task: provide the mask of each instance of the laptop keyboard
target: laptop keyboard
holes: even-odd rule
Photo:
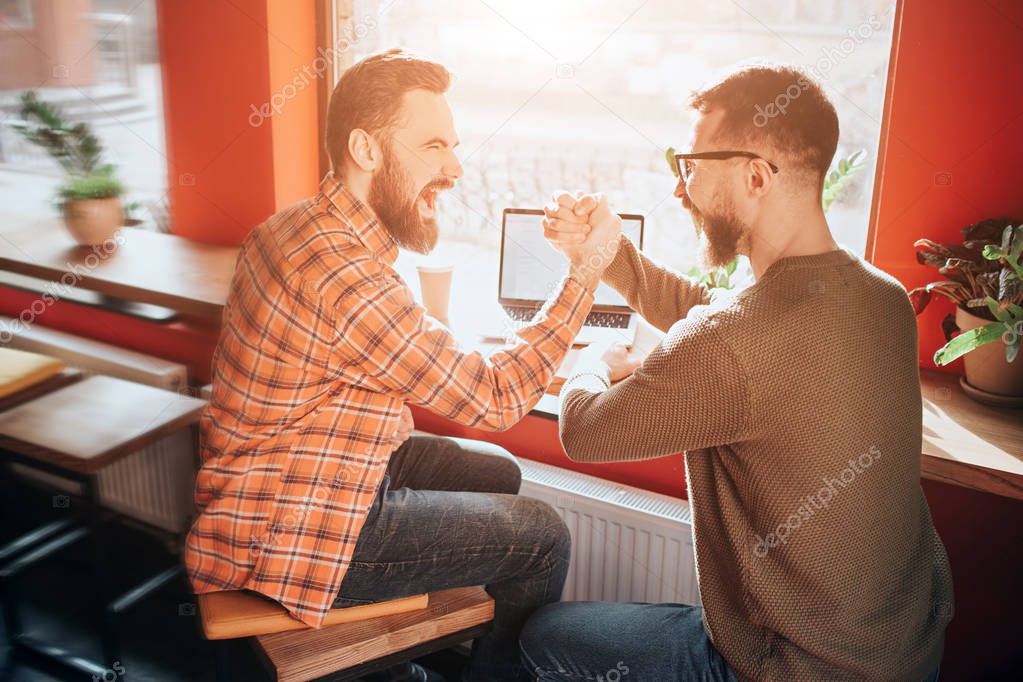
[[[539,311],[539,308],[527,308],[509,307],[505,309],[511,319],[516,321],[527,322]]]
[[[629,327],[631,313],[603,312],[594,311],[588,314],[583,326],[606,328],[616,328],[625,329]],[[526,322],[530,321],[540,308],[507,307],[505,309],[513,321]]]
[[[585,326],[609,328],[620,328],[624,329],[629,327],[631,313],[600,312],[592,312],[586,317]]]

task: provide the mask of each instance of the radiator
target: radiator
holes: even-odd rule
[[[194,510],[194,486],[196,457],[194,425],[169,435],[102,470],[98,477],[101,504],[109,509],[173,533],[180,533],[188,529]],[[103,374],[172,391],[188,390],[187,368],[182,365],[89,339],[35,325],[28,326],[0,315],[0,329],[6,330],[9,347],[57,357],[71,366],[81,369],[85,375]],[[64,492],[81,493],[77,482],[12,463],[11,469],[23,477]]]
[[[700,601],[692,539],[692,518],[688,502],[529,460],[519,459],[523,477],[521,494],[548,502],[567,524],[572,538],[572,558],[562,599],[568,601],[591,600],[623,602],[680,603],[698,605]]]

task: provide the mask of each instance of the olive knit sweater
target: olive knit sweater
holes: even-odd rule
[[[859,679],[924,680],[940,662],[945,627],[952,614],[952,584],[946,552],[934,528],[920,483],[921,401],[914,314],[904,289],[895,280],[843,249],[822,254],[781,258],[725,308],[684,320],[689,308],[708,303],[708,290],[646,259],[626,238],[604,277],[637,311],[668,335],[629,379],[607,388],[606,367],[576,367],[580,372],[563,387],[559,430],[567,454],[576,461],[603,462],[647,459],[684,451],[705,627],[715,646],[740,678],[788,680]]]

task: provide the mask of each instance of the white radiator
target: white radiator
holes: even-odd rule
[[[602,601],[700,604],[692,540],[692,518],[688,502],[525,459],[519,459],[523,479],[520,494],[544,500],[553,506],[566,523],[572,536],[572,559],[563,597],[565,601],[596,600]]]
[[[105,507],[173,533],[186,531],[194,511],[193,499],[196,459],[194,426],[173,433],[106,468],[99,475],[100,498]],[[28,326],[0,315],[0,326],[10,347],[56,357],[84,371],[84,375],[103,374],[172,391],[188,390],[187,368],[182,365],[89,339],[35,325]],[[19,465],[11,465],[17,474],[66,492],[80,493],[79,483]]]

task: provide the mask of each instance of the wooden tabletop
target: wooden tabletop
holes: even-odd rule
[[[188,396],[106,376],[92,376],[0,413],[0,448],[15,452],[22,456],[82,474],[91,474],[122,457],[136,451],[151,442],[197,421],[205,401]]]
[[[127,300],[167,307],[188,314],[219,320],[226,299],[238,252],[238,247],[205,244],[177,236],[132,228],[122,228],[116,245],[90,247],[77,245],[59,219],[34,219],[0,213],[0,269],[57,283],[71,283],[77,287]]]
[[[993,407],[980,404],[968,397],[961,389],[957,376],[930,370],[920,370],[924,402],[923,411],[923,448],[922,473],[924,477],[1018,499],[1023,499],[1023,410]]]

